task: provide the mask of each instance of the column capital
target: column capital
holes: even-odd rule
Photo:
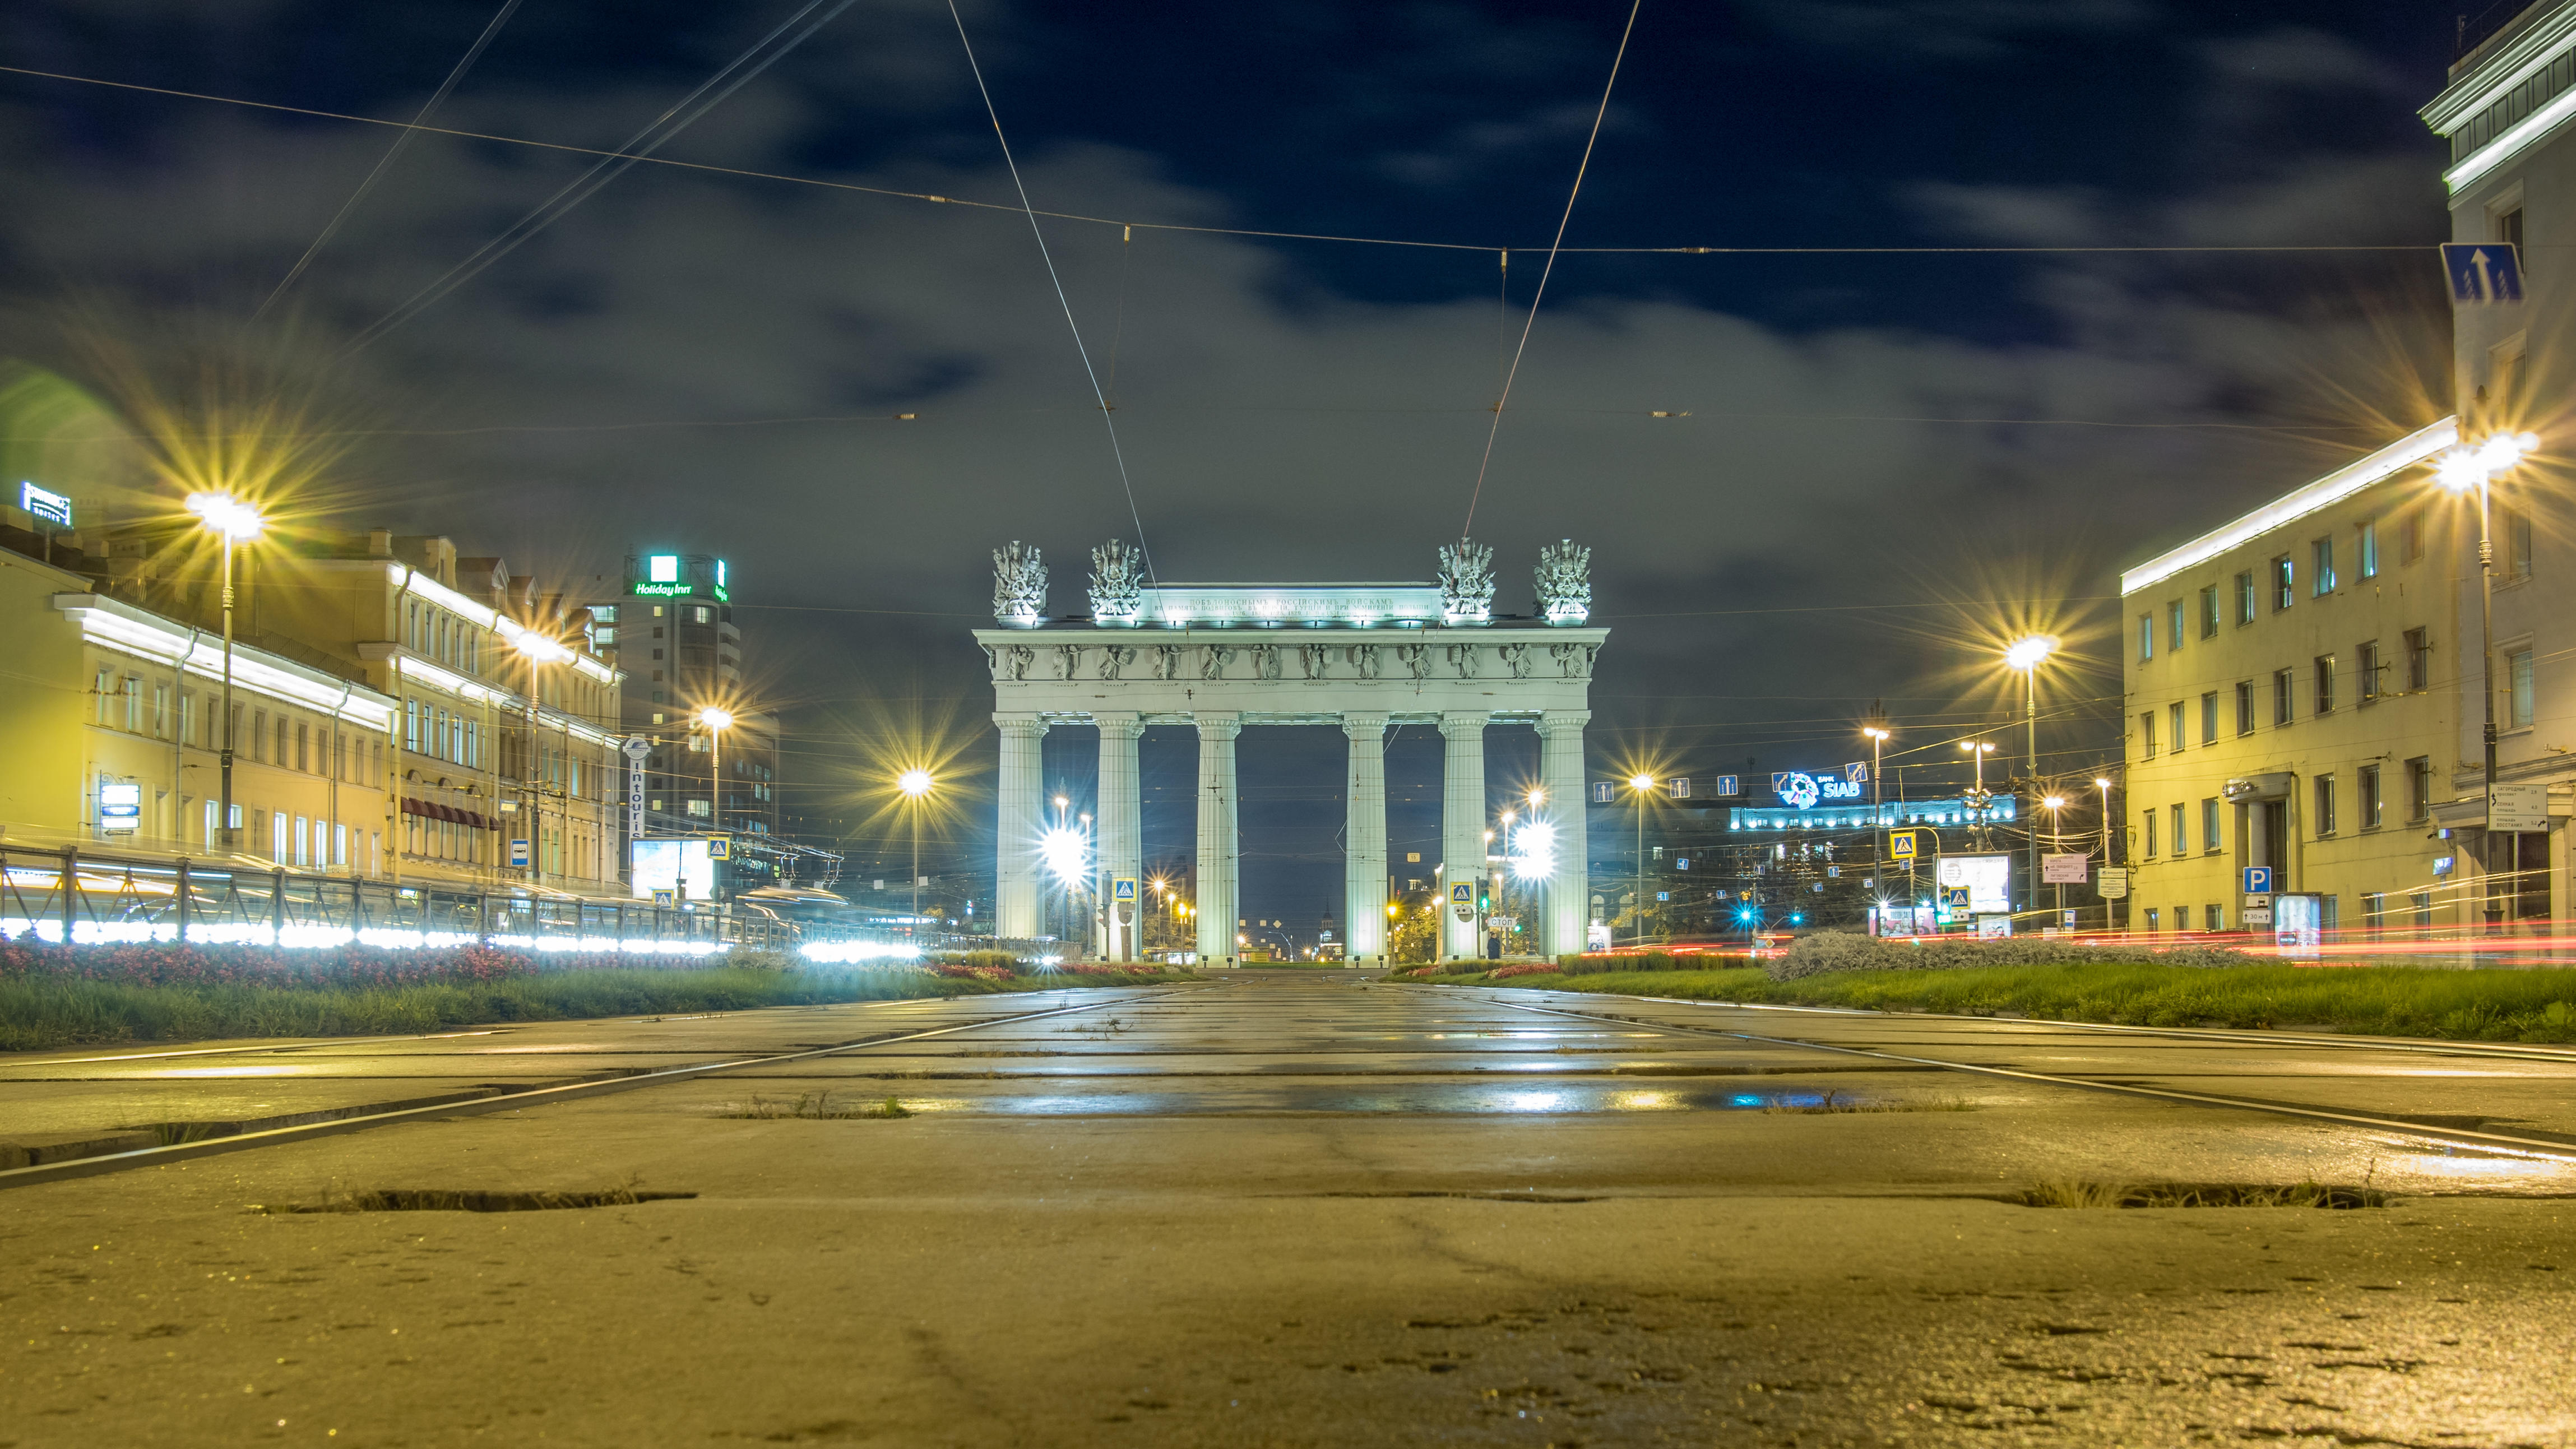
[[[1240,713],[1232,711],[1216,712],[1196,712],[1192,717],[1201,737],[1231,740],[1237,737],[1242,727]]]
[[[1579,734],[1589,721],[1592,713],[1588,710],[1550,710],[1544,712],[1535,727],[1542,738],[1558,732],[1569,731]]]
[[[1034,712],[995,713],[992,718],[998,729],[1007,736],[1015,735],[1030,738],[1041,736],[1048,730],[1048,724]]]
[[[1143,727],[1140,713],[1133,711],[1095,711],[1094,720],[1105,739],[1121,738],[1134,739],[1140,737]]]
[[[1490,724],[1492,714],[1488,711],[1443,711],[1439,719],[1439,727],[1444,735],[1453,735],[1471,731],[1480,733]]]
[[[1389,715],[1384,712],[1344,712],[1340,717],[1340,723],[1346,734],[1352,738],[1382,737],[1389,723]]]

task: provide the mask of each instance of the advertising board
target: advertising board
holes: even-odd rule
[[[682,899],[700,903],[714,899],[714,872],[708,849],[710,842],[704,838],[650,839],[632,842],[632,894],[635,899],[652,900],[657,892],[683,891]]]

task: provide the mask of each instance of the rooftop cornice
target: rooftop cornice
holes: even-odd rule
[[[2121,574],[2121,592],[2124,596],[2150,586],[2323,509],[2409,467],[2423,463],[2458,441],[2458,420],[2454,417],[2443,419],[2321,477],[2198,538],[2132,568]]]
[[[2456,76],[2418,115],[2431,130],[2446,138],[2576,43],[2576,0],[2562,0],[2556,9],[2533,19],[2491,53]],[[2571,89],[2529,114],[2450,167],[2443,176],[2450,191],[2456,195],[2551,132],[2576,112],[2576,89]]]

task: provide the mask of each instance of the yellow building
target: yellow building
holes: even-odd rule
[[[0,841],[12,846],[77,847],[203,858],[222,855],[219,778],[223,653],[219,634],[95,593],[88,578],[14,552],[0,551],[0,624],[11,641],[0,718]],[[385,765],[396,701],[354,679],[257,647],[234,650],[236,859],[365,877],[385,875],[392,812]]]
[[[2463,710],[2476,708],[2474,513],[2436,485],[2429,463],[2458,440],[2455,420],[2445,418],[2123,574],[2130,931],[2159,932],[2241,929],[2245,866],[2270,866],[2275,892],[2316,893],[2323,926],[2457,927],[2476,917],[2475,845],[2447,827],[2462,773]]]

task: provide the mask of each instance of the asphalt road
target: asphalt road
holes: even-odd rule
[[[2550,1156],[2443,1145],[2445,1128],[2576,1139],[2576,1058],[2182,1037],[1367,984],[1347,974],[1280,972],[1200,987],[512,1028],[419,1040],[0,1059],[0,1137],[62,1141],[141,1123],[252,1121],[966,1025],[966,1030],[524,1110],[450,1117],[0,1193],[0,1446],[251,1443],[1461,1444],[2174,1443],[2255,1440],[2442,1445],[2576,1444],[2574,1166]],[[2397,1195],[2388,1208],[2038,1209],[2018,1198],[2048,1183],[2297,1184],[2365,1184]],[[2427,1130],[2366,1129],[1745,1040],[1729,1032],[2422,1121]],[[288,1212],[382,1192],[592,1192],[621,1189],[697,1196],[564,1210]],[[846,1109],[895,1097],[907,1118],[765,1116],[801,1099]],[[1080,1002],[1086,1011],[977,1027],[977,1019]]]

